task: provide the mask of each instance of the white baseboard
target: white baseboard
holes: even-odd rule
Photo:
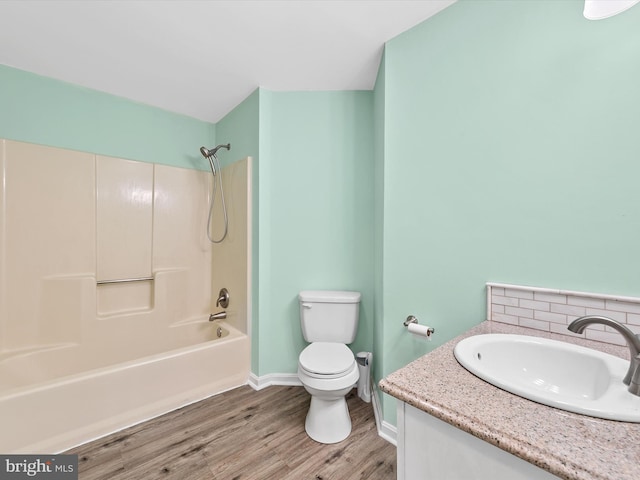
[[[382,407],[379,396],[379,392],[377,388],[373,388],[372,395],[371,394],[372,399],[374,414],[377,428],[379,436],[387,441],[397,447],[397,428],[393,425],[383,420]]]
[[[253,389],[257,391],[269,386],[275,385],[288,386],[303,386],[296,374],[269,374],[258,377],[252,371],[249,375],[248,383]]]
[[[257,391],[272,385],[291,386],[303,386],[296,374],[269,374],[262,376],[257,376],[252,371],[249,375],[248,383],[253,389]],[[397,446],[397,428],[393,425],[383,420],[381,404],[377,388],[372,388],[372,392],[371,397],[377,429],[379,436],[395,446]]]

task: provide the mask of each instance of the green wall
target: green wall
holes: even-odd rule
[[[384,248],[384,196],[385,150],[386,86],[385,82],[386,68],[386,62],[383,54],[376,81],[373,102],[374,114],[373,118],[374,148],[374,200],[373,204],[374,218],[374,233],[373,238],[374,258],[374,316],[373,349],[375,357],[372,363],[373,377],[379,381],[383,376],[383,366],[386,361],[387,354],[384,348],[384,306],[383,302],[384,294],[384,272],[383,268]]]
[[[189,168],[208,169],[208,163],[199,152],[200,146],[215,144],[215,125],[104,93],[0,65],[0,137],[9,139],[90,152],[116,157]]]
[[[582,18],[582,1],[461,1],[386,44],[384,82],[375,88],[384,90],[384,178],[383,227],[382,277],[383,376],[485,319],[485,282],[490,281],[638,296],[640,281],[640,189],[636,188],[640,170],[640,117],[636,114],[640,105],[640,11],[638,7],[616,17],[596,22]],[[410,337],[400,324],[409,312],[437,329],[433,343]],[[395,403],[385,396],[384,418],[395,423]]]
[[[305,345],[301,332],[297,294],[302,289],[349,289],[363,292],[359,332],[352,349],[371,351],[373,331],[373,187],[372,92],[299,92],[281,93],[261,91],[260,112],[260,144],[259,307],[259,367],[255,374],[296,373],[298,355]]]
[[[221,120],[216,125],[216,133],[217,143],[224,144],[231,143],[231,149],[228,153],[225,149],[220,151],[220,159],[222,166],[227,166],[230,162],[239,160],[249,156],[253,157],[254,161],[258,161],[260,131],[259,112],[260,89],[257,89],[230,112]]]
[[[234,159],[251,155],[254,159],[253,195],[252,310],[252,373],[259,376],[297,373],[297,357],[306,344],[301,334],[297,293],[304,289],[352,289],[363,293],[359,332],[351,348],[356,352],[373,348],[373,192],[372,92],[274,92],[258,89],[216,125],[217,139],[222,143],[232,142],[232,151],[224,157]]]
[[[259,369],[259,340],[260,336],[259,311],[259,226],[260,211],[259,206],[259,172],[260,164],[259,160],[260,144],[260,102],[261,92],[258,88],[220,121],[216,125],[217,138],[220,143],[231,143],[231,151],[222,150],[220,158],[223,166],[231,162],[251,156],[253,160],[252,175],[252,236],[251,243],[252,297],[251,332],[252,351],[251,366],[251,371],[256,373]]]

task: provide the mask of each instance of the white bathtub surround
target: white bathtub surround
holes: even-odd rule
[[[153,164],[101,156],[97,155],[95,160],[96,166],[96,238],[97,242],[96,277],[98,281],[133,278],[143,278],[152,276],[153,215],[155,182]]]
[[[222,169],[223,184],[229,220],[227,236],[223,242],[211,245],[212,251],[212,262],[211,283],[213,291],[209,308],[212,313],[223,310],[215,304],[219,288],[226,287],[231,296],[229,306],[225,309],[230,319],[243,319],[236,327],[250,335],[251,318],[251,259],[252,255],[251,237],[252,159],[249,157],[243,160],[232,163]],[[218,188],[215,208],[211,223],[214,236],[223,231],[223,217],[221,211],[220,187]]]
[[[224,251],[216,255],[206,236],[210,172],[146,163],[0,139],[0,380],[1,452],[58,451],[246,382],[248,376],[250,351],[247,326],[250,277],[249,252],[250,158],[233,163],[224,177],[231,212],[229,239]],[[218,341],[218,322],[209,322],[214,294],[226,286],[232,295],[223,329],[232,333]]]
[[[575,291],[495,283],[487,283],[487,320],[520,326],[546,332],[556,333],[570,337],[581,337],[596,341],[618,345],[626,345],[624,338],[612,329],[601,325],[589,326],[581,336],[573,333],[566,328],[574,319],[586,315],[599,315],[609,317],[623,324],[636,333],[640,333],[640,297],[621,296]]]

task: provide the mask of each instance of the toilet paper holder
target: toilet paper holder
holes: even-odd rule
[[[411,324],[417,324],[419,323],[417,318],[413,315],[409,315],[403,323],[404,326],[407,327]],[[427,331],[427,335],[428,337],[433,334],[435,333],[435,329],[432,327],[428,327]]]

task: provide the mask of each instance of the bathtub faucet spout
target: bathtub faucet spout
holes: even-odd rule
[[[226,319],[227,315],[226,311],[222,311],[217,313],[209,315],[209,320],[210,322],[221,319]]]

